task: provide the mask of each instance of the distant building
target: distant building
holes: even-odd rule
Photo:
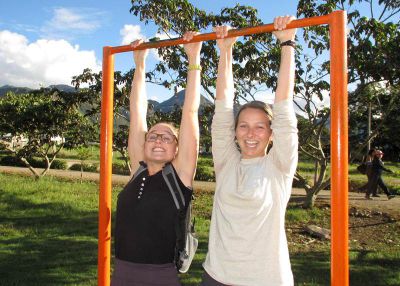
[[[9,134],[5,134],[1,137],[2,141],[7,143],[9,148],[14,149],[21,148],[27,145],[29,140],[25,137],[22,135],[14,136],[13,137],[11,133],[7,133]]]
[[[11,133],[9,133],[2,136],[1,137],[2,140],[8,144],[11,149],[17,149],[22,148],[28,144],[29,140],[28,138],[23,135],[14,136],[13,137]],[[58,135],[57,136],[53,136],[50,140],[56,144],[59,145],[65,143],[65,138]]]

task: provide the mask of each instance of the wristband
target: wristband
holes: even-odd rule
[[[188,71],[194,70],[198,70],[201,71],[202,69],[202,68],[199,64],[195,64],[193,65],[188,65]]]
[[[280,44],[281,47],[286,46],[290,46],[294,48],[296,47],[296,45],[295,41],[291,40],[286,41],[281,43]]]

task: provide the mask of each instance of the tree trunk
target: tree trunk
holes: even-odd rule
[[[308,209],[312,209],[315,205],[315,200],[316,202],[317,195],[313,187],[312,189],[306,192],[306,198],[304,202],[303,207],[304,207]]]
[[[23,163],[24,161],[24,163],[33,174],[35,178],[36,179],[40,179],[40,174],[38,174],[38,173],[30,164],[26,159],[27,158],[21,157],[20,158],[20,159]]]
[[[46,167],[44,171],[39,175],[42,177],[44,177],[50,169],[51,165],[55,158],[55,155],[50,161],[47,155],[44,156],[44,157],[46,161]]]
[[[131,171],[131,166],[128,156],[127,157],[124,153],[123,158],[123,159],[125,163],[126,167],[129,171],[130,174],[132,170]]]
[[[80,181],[81,185],[83,182],[83,161],[81,161],[81,168]]]

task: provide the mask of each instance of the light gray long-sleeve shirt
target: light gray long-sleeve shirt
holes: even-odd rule
[[[216,186],[210,230],[208,251],[206,259],[203,265],[208,274],[216,280],[224,284],[239,286],[293,285],[293,280],[285,231],[285,211],[291,192],[293,176],[296,169],[298,157],[298,144],[297,123],[292,100],[287,100],[276,103],[273,108],[274,116],[271,127],[273,131],[273,146],[268,154],[262,157],[247,159],[242,159],[234,140],[235,134],[234,130],[233,103],[227,100],[217,100],[215,104],[215,113],[212,125],[212,148],[216,179]]]

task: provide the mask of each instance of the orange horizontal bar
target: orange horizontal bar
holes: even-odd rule
[[[125,52],[129,52],[135,50],[139,50],[157,48],[170,46],[174,46],[186,43],[213,40],[217,40],[215,32],[201,34],[194,36],[192,40],[187,42],[182,39],[184,38],[176,38],[157,41],[150,42],[146,42],[142,44],[134,49],[129,45],[110,47],[111,54],[121,53]],[[258,34],[262,33],[271,32],[275,30],[272,23],[252,27],[248,27],[239,29],[233,29],[228,32],[228,37],[236,37],[254,34]],[[293,28],[300,28],[305,27],[325,24],[329,24],[330,15],[327,15],[322,16],[300,19],[292,21],[287,27],[288,29]]]

